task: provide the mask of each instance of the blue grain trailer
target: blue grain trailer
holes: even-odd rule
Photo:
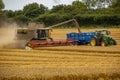
[[[95,32],[88,32],[82,33],[78,33],[72,32],[74,33],[68,33],[67,35],[67,39],[70,40],[70,39],[74,40],[77,45],[84,44],[89,44],[91,39],[95,34]]]

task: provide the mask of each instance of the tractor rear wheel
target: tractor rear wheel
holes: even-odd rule
[[[102,40],[101,42],[101,46],[103,46],[103,47],[108,45],[107,41],[106,40]]]
[[[90,41],[90,45],[92,46],[96,46],[96,38],[92,38]]]

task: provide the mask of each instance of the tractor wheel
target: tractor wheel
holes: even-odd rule
[[[92,46],[96,46],[97,45],[96,42],[96,38],[92,38],[90,41],[90,45]]]
[[[117,42],[113,39],[112,38],[113,44],[113,45],[117,45]]]
[[[101,46],[104,46],[102,47],[107,46],[108,46],[108,44],[106,40],[102,40],[101,42]]]

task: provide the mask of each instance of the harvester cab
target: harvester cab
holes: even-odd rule
[[[38,28],[40,29],[36,29],[36,36],[32,39],[43,40],[48,40],[48,39],[52,40],[51,35],[51,33],[52,29],[48,28]]]
[[[110,36],[110,31],[104,30],[98,30],[94,33],[96,34],[91,38],[90,45],[93,46],[102,46],[115,45],[117,44],[115,40]]]
[[[29,40],[33,39],[40,40],[44,40],[51,39],[51,32],[52,30],[48,28],[44,28],[32,29],[22,28],[24,29],[20,28],[22,29],[17,29],[17,34],[16,35],[18,40]]]

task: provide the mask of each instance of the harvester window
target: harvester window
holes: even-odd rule
[[[41,33],[41,37],[46,37],[46,33],[45,30],[42,30]]]
[[[38,38],[41,39],[46,37],[46,30],[37,30]]]

